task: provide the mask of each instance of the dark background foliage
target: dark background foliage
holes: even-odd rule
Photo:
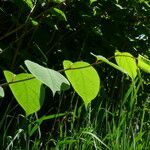
[[[4,83],[3,70],[10,70],[15,73],[25,72],[22,68],[24,67],[24,60],[28,59],[53,69],[57,70],[62,69],[62,61],[66,59],[73,61],[83,60],[91,63],[96,60],[90,54],[91,51],[95,54],[102,55],[108,58],[114,55],[115,50],[130,52],[132,55],[136,57],[140,54],[144,55],[150,58],[150,5],[149,1],[143,0],[117,0],[105,0],[98,0],[90,4],[90,0],[65,0],[61,2],[52,0],[52,1],[45,0],[37,2],[33,10],[22,0],[8,0],[4,1],[0,0],[0,47],[1,51],[0,56],[0,72],[1,83]],[[105,104],[105,100],[110,102],[112,110],[118,108],[118,104],[121,97],[128,88],[130,81],[125,77],[123,78],[121,73],[110,67],[105,64],[101,64],[100,66],[95,66],[101,78],[102,93],[100,97],[102,97]],[[49,90],[47,90],[46,101],[42,109],[39,113],[43,114],[50,111],[56,114],[59,103],[57,96],[53,99]],[[66,107],[65,103],[69,103],[73,91],[71,90],[64,94],[64,101],[60,110],[63,112],[72,109],[71,106]],[[13,97],[6,86],[6,96],[4,100],[0,101],[0,107],[5,110]],[[147,97],[150,92],[149,85],[143,85],[144,87],[139,98],[139,105],[141,105],[143,100]],[[67,20],[59,13],[52,8],[56,8],[62,11],[66,16]],[[145,81],[149,81],[149,76],[142,73],[142,76]],[[93,103],[93,107],[95,107],[95,103],[98,103],[96,99]],[[122,85],[121,84],[124,79],[127,82]],[[10,106],[15,106],[14,102]],[[23,111],[19,109],[18,112]],[[17,108],[21,108],[18,105]]]

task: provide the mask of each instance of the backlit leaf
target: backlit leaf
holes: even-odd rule
[[[92,53],[91,54],[97,58],[97,61],[101,61],[106,63],[111,66],[120,71],[123,73],[128,74],[127,71],[124,70],[124,69],[117,65],[111,62],[107,59],[104,57],[100,55],[96,55]]]
[[[73,87],[78,94],[83,100],[86,106],[96,97],[100,89],[100,80],[99,76],[96,71],[89,63],[80,61],[78,62],[72,63],[71,61],[67,60],[63,61],[64,69],[69,69],[65,71],[65,73],[68,79],[71,83]]]
[[[138,67],[147,73],[150,73],[150,60],[140,55],[138,57]]]
[[[13,94],[17,101],[24,110],[25,111],[27,115],[29,115],[38,111],[41,107],[43,103],[44,99],[44,87],[43,87],[41,82],[35,78],[34,79],[32,74],[24,73],[23,73],[16,75],[9,71],[4,71],[5,79],[6,77],[7,82],[15,82],[17,83],[9,84],[9,86]],[[16,82],[19,81],[22,80],[24,80],[20,82]]]
[[[132,80],[136,78],[135,77],[137,76],[137,67],[135,58],[129,53],[127,52],[122,52],[116,51],[115,54],[115,58],[118,65],[125,70],[132,79]]]

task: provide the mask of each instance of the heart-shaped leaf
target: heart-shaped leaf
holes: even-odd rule
[[[99,76],[96,71],[89,63],[80,61],[78,62],[72,63],[71,61],[65,60],[63,63],[65,71],[65,73],[68,79],[71,83],[76,92],[80,95],[83,100],[86,106],[96,97],[100,89],[100,80]]]
[[[52,90],[53,94],[53,96],[56,92],[57,91],[59,92],[64,91],[68,89],[70,84],[69,83],[67,79],[62,75],[58,72],[54,70],[46,68],[38,64],[28,60],[26,60],[25,63],[29,71],[39,80],[46,85]]]
[[[115,53],[115,57],[117,64],[121,67],[127,72],[128,72],[128,74],[132,79],[132,80],[136,78],[137,74],[137,67],[135,58],[129,53],[127,52],[122,52],[116,51]]]
[[[24,73],[23,73],[16,75],[9,71],[4,71],[5,79],[6,77],[7,82],[16,82],[12,84],[9,84],[11,90],[14,96],[20,105],[25,111],[27,115],[29,115],[33,113],[38,111],[41,107],[43,103],[44,99],[44,87],[43,87],[41,82],[35,78],[34,79],[32,74]],[[20,81],[21,80],[23,81]]]
[[[146,58],[140,55],[138,57],[138,67],[147,73],[150,73],[150,60],[149,60]]]
[[[0,97],[4,97],[5,93],[4,95],[4,91],[2,87],[0,85]]]

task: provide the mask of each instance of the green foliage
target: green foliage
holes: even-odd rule
[[[92,53],[91,54],[96,57],[97,61],[101,61],[104,62],[109,65],[120,71],[125,74],[127,74],[129,73],[125,70],[123,70],[125,69],[111,62],[107,59],[104,57],[100,55],[96,55]]]
[[[46,85],[52,90],[54,96],[57,91],[59,92],[67,90],[69,87],[69,83],[65,77],[63,76],[58,72],[54,70],[50,69],[44,67],[39,65],[39,64],[32,62],[28,60],[26,60],[25,63],[30,72],[39,80]]]
[[[0,87],[0,97],[4,97],[5,93],[4,95],[4,91],[2,87]]]
[[[121,52],[117,51],[116,53],[115,51],[115,57],[117,64],[121,67],[127,72],[128,72],[128,74],[132,79],[133,80],[136,78],[137,74],[137,67],[135,58],[129,53],[125,52]]]
[[[30,18],[31,21],[33,26],[38,26],[39,24],[37,21],[32,18]]]
[[[50,2],[58,3],[59,4],[63,2],[65,2],[65,0],[47,0]]]
[[[150,73],[150,60],[149,60],[146,58],[140,55],[138,57],[138,67],[147,73]]]
[[[32,9],[33,8],[33,4],[32,0],[22,0]]]
[[[150,125],[150,112],[149,114],[150,94],[149,82],[150,80],[149,71],[150,46],[149,42],[150,32],[150,4],[149,0],[67,0],[4,0],[0,2],[0,57],[0,71],[9,70],[7,74],[13,76],[13,72],[17,74],[14,81],[6,82],[3,73],[0,74],[0,94],[1,98],[0,105],[0,126],[1,132],[0,141],[1,149],[70,149],[77,149],[81,150],[90,149],[95,149],[99,150],[108,148],[113,149],[149,149],[150,145]],[[62,61],[69,60],[66,65],[79,66],[86,62],[90,66],[81,68],[63,70]],[[41,104],[38,98],[42,95],[39,87],[42,83],[49,87],[52,91],[45,89],[45,97]],[[27,105],[37,107],[34,111],[29,110],[32,115],[24,116],[24,112],[21,107],[26,111],[23,106]],[[91,68],[96,72],[94,76],[98,78],[89,77],[91,71],[85,74],[84,70]],[[68,79],[73,87],[64,92],[61,91],[69,88],[69,84]],[[94,58],[90,56],[90,51],[98,59],[94,62]],[[65,70],[68,81],[63,75]],[[27,74],[26,67],[32,74]],[[86,78],[91,79],[93,86]],[[10,92],[7,86],[13,87]],[[35,78],[31,80],[25,79],[29,77]],[[36,101],[35,104],[30,104],[31,101]],[[25,103],[20,104],[22,98]],[[86,105],[91,104],[85,109],[84,105]],[[128,80],[127,75],[133,80]],[[31,92],[38,89],[37,93]],[[33,94],[33,99],[28,101]],[[26,94],[24,93],[29,93],[28,98]],[[116,49],[120,51],[115,53]],[[76,77],[80,75],[81,79]],[[23,61],[27,62],[26,66]],[[43,66],[37,65],[42,63]],[[34,62],[28,61],[24,60],[31,60]],[[56,94],[57,90],[60,94]],[[96,79],[99,82],[95,83]],[[98,80],[100,75],[100,82]],[[100,85],[100,91],[97,96],[99,90]]]
[[[33,5],[32,0],[13,0],[11,1],[15,3],[15,6],[16,4],[19,8],[20,6],[20,9],[25,10],[27,9],[25,9],[27,7],[31,9],[33,8]],[[24,7],[25,7],[25,8],[24,8]]]
[[[96,71],[89,63],[80,61],[78,62],[72,63],[71,61],[65,60],[63,63],[65,71],[65,73],[68,79],[71,83],[76,92],[81,96],[84,102],[86,107],[91,101],[92,100],[96,97],[100,89],[100,81],[99,76]]]
[[[38,119],[32,122],[31,121],[31,125],[30,123],[28,127],[29,131],[29,136],[32,136],[38,129],[42,123],[43,122],[50,119],[57,118],[64,116],[65,116],[65,113],[60,113],[62,114],[55,114],[47,116],[45,116],[45,115]]]
[[[26,113],[26,115],[29,115],[38,111],[41,107],[43,103],[44,99],[44,88],[41,83],[41,82],[36,79],[30,79],[33,78],[33,75],[25,73],[20,74],[16,75],[9,71],[4,71],[5,76],[8,83],[11,82],[16,82],[15,84],[11,84],[9,85],[13,94],[20,105],[24,110]],[[19,82],[20,80],[25,80],[20,82]]]
[[[67,20],[66,16],[64,12],[57,8],[52,8],[51,10],[53,15],[55,15],[59,17],[61,21],[62,20],[67,21]]]
[[[97,1],[98,0],[90,0],[90,4],[91,4]]]

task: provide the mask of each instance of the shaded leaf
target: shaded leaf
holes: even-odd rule
[[[9,85],[10,88],[13,94],[17,101],[24,110],[25,111],[27,115],[29,115],[38,111],[41,107],[43,103],[44,99],[44,87],[43,87],[41,82],[35,78],[33,78],[33,74],[23,73],[16,75],[9,71],[4,71],[4,74],[7,81],[8,82],[16,82],[16,83],[10,84]],[[18,82],[15,81],[19,81],[20,80],[24,80],[25,81]],[[23,79],[28,79],[30,80],[25,80]],[[32,77],[33,79],[31,79]]]
[[[115,53],[115,57],[117,64],[121,67],[127,72],[128,72],[128,74],[132,79],[136,79],[135,78],[137,75],[137,67],[135,59],[130,53],[126,52],[122,52],[116,51]]]
[[[58,72],[54,70],[46,68],[38,64],[28,60],[27,61],[26,59],[25,64],[30,72],[39,80],[46,85],[52,90],[54,96],[57,90],[59,92],[64,91],[68,89],[70,84],[69,83],[67,79],[62,75]]]
[[[140,55],[138,57],[138,67],[147,73],[150,73],[150,60]]]
[[[76,92],[80,95],[83,100],[86,106],[96,97],[100,89],[100,80],[99,76],[94,68],[88,63],[80,61],[78,62],[72,63],[71,61],[67,60],[66,59],[63,63],[64,69],[68,69],[69,67],[69,70],[66,70],[65,73],[68,79],[71,83]],[[74,69],[77,68],[79,69]]]

